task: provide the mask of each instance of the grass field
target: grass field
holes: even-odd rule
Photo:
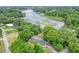
[[[63,21],[64,18],[62,17],[53,16],[43,15],[43,17],[45,17],[51,20],[59,21]]]
[[[4,51],[4,44],[2,38],[0,38],[0,53],[3,53]]]

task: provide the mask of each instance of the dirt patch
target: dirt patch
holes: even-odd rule
[[[18,35],[18,32],[14,32],[10,33],[7,33],[7,38],[10,46],[12,43],[13,42],[17,39]]]

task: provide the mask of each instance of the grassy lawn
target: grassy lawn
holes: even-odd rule
[[[51,20],[60,21],[61,21],[65,18],[54,16],[43,15],[43,17],[45,17]]]

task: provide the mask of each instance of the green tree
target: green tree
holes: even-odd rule
[[[61,51],[64,49],[63,45],[59,43],[53,42],[52,45],[56,51],[60,52]]]
[[[20,40],[16,40],[18,41],[13,42],[11,46],[10,47],[11,52],[16,53],[20,53],[25,52],[24,43],[24,42]]]
[[[79,51],[79,42],[70,42],[68,48],[70,52],[74,53],[78,53]]]
[[[23,40],[24,41],[28,41],[34,34],[34,32],[27,30],[25,30],[19,33],[19,38]]]

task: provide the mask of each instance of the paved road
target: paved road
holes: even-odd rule
[[[5,51],[6,53],[10,53],[9,44],[7,39],[6,34],[3,28],[1,26],[0,28],[2,31],[2,35],[5,48]]]
[[[68,52],[68,47],[67,47],[60,52],[61,53],[68,53],[69,51]]]

